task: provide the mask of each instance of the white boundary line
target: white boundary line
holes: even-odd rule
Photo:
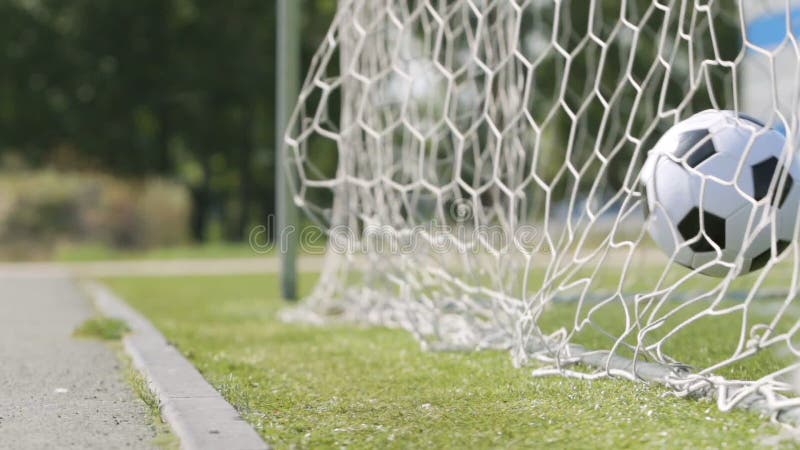
[[[221,275],[230,275],[278,273],[280,269],[279,258],[272,256],[239,258],[183,259],[75,262],[30,262],[12,263],[0,262],[0,274],[5,273],[15,276],[22,275],[39,276],[57,274],[69,274],[79,278],[123,277],[132,276],[162,277],[166,276]],[[324,256],[302,256],[298,259],[299,267],[304,271],[321,271],[324,263]]]
[[[244,421],[238,413],[202,376],[191,363],[180,354],[150,322],[101,284],[92,282],[85,285],[102,315],[125,321],[132,331],[123,338],[125,349],[132,359],[135,367],[142,373],[161,402],[163,416],[180,439],[181,447],[187,450],[223,449],[230,450],[262,450],[270,448],[252,427]]]

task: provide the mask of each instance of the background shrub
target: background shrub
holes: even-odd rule
[[[143,249],[158,246],[180,245],[188,241],[191,203],[188,190],[180,184],[159,179],[127,181],[100,174],[86,173],[67,173],[52,171],[37,171],[0,175],[0,255],[8,257],[48,257],[59,244],[99,244],[121,249]]]

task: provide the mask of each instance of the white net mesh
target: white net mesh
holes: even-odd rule
[[[515,364],[534,364],[534,373],[594,377],[610,375],[661,381],[682,393],[714,394],[723,409],[742,404],[791,417],[790,407],[800,403],[790,390],[798,359],[798,247],[793,243],[784,253],[773,251],[761,271],[744,275],[741,264],[732,265],[723,278],[711,278],[675,263],[676,253],[664,254],[648,237],[639,175],[648,152],[669,127],[699,111],[728,109],[756,114],[771,128],[784,128],[788,144],[782,159],[792,160],[798,131],[798,44],[791,32],[792,2],[669,0],[638,1],[450,0],[341,0],[339,13],[315,57],[286,138],[286,153],[298,203],[329,235],[329,259],[315,292],[285,317],[310,321],[348,320],[407,328],[429,349],[511,349]],[[784,15],[784,35],[768,46],[752,41],[745,26],[756,6]]]

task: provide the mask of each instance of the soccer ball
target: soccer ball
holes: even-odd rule
[[[677,124],[665,133],[649,153],[641,174],[645,197],[643,205],[650,235],[672,261],[707,275],[722,277],[734,270],[737,275],[760,269],[789,246],[793,238],[800,194],[796,180],[800,180],[800,165],[795,157],[789,163],[784,152],[786,141],[783,135],[748,116],[730,111],[708,110],[696,114]]]

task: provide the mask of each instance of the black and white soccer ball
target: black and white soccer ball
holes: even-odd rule
[[[748,116],[730,111],[708,110],[696,114],[674,126],[665,133],[649,153],[641,174],[645,195],[644,207],[650,235],[658,245],[674,262],[712,276],[726,276],[732,269],[739,275],[760,269],[789,246],[793,238],[800,200],[800,163],[785,152],[786,141],[783,135]]]

